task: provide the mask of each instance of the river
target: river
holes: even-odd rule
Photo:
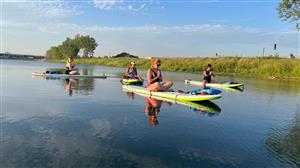
[[[1,60],[1,66],[1,167],[300,167],[300,81],[286,80],[272,80],[236,77],[216,76],[217,81],[237,81],[245,83],[244,91],[223,90],[222,99],[214,100],[208,104],[201,104],[199,108],[158,100],[153,100],[158,108],[154,114],[149,114],[149,102],[146,97],[123,91],[118,78],[69,80],[61,79],[48,79],[41,77],[32,77],[31,72],[44,71],[48,68],[64,68],[64,64],[48,63],[37,61]],[[199,87],[184,84],[184,79],[201,79],[201,75],[186,73],[164,72],[164,80],[174,80],[174,89],[189,91]],[[99,66],[80,66],[77,67],[82,74],[100,74],[120,75],[125,69]],[[145,71],[139,72],[145,79]]]

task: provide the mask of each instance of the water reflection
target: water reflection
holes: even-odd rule
[[[76,79],[74,78],[64,78],[62,79],[58,77],[43,77],[44,79],[49,80],[56,80],[61,81],[61,83],[64,87],[65,85],[65,89],[69,96],[73,96],[74,91],[76,91],[75,93],[82,95],[91,95],[95,87],[95,80],[105,80],[103,79],[85,78]],[[93,75],[93,69],[80,69],[82,70],[77,70],[83,75]],[[57,69],[54,68],[50,69],[47,70],[51,71],[56,71],[62,73],[63,71],[63,69]],[[37,78],[42,78],[40,77],[34,77]]]
[[[146,97],[145,116],[146,114],[149,118],[149,124],[153,126],[157,126],[159,123],[157,117],[160,111],[160,109],[163,103],[164,104],[170,106],[172,106],[172,102],[166,101],[161,100],[150,97]]]
[[[11,124],[12,123],[4,123],[5,132],[1,140],[2,141],[0,157],[2,158],[0,165],[0,167],[153,167],[161,165],[160,160],[149,156],[135,154],[135,153],[119,146],[120,144],[115,145],[116,141],[111,137],[118,135],[113,135],[114,129],[118,129],[119,123],[111,121],[106,118],[100,119],[98,118],[92,119],[98,115],[81,119],[69,118],[60,118],[59,120],[55,120],[47,118],[33,118],[28,121]],[[126,143],[126,137],[123,142]]]
[[[286,94],[286,93],[293,94],[299,94],[300,92],[300,88],[299,81],[295,80],[248,80],[248,85],[254,85],[251,87],[255,87],[256,88],[251,90],[254,91],[255,91],[268,93],[272,95],[276,95],[281,93]]]
[[[162,102],[163,101],[155,99],[148,97],[146,97],[146,102],[145,113],[149,118],[149,124],[153,126],[157,126],[159,123],[157,118],[158,114],[160,111],[161,106]]]
[[[71,96],[73,95],[73,88],[75,81],[76,80],[71,78],[67,78],[65,79],[66,83],[66,90],[70,97]]]
[[[73,96],[74,90],[76,94],[83,95],[90,95],[92,94],[95,87],[95,79],[81,79],[68,78],[64,79],[58,79],[61,80],[61,84],[65,86],[65,89],[69,96]],[[47,80],[58,80],[56,79],[50,78]],[[104,79],[99,79],[102,80]],[[99,80],[98,78],[97,80]]]
[[[299,140],[300,115],[299,106],[295,116],[295,104],[299,104],[300,82],[269,80],[244,79],[246,90],[243,94],[224,94],[223,98],[216,101],[222,108],[222,114],[220,108],[212,102],[172,102],[172,106],[168,107],[164,102],[152,102],[153,108],[160,107],[159,111],[145,115],[146,103],[146,97],[142,97],[133,93],[125,93],[121,91],[118,79],[73,80],[75,81],[58,80],[32,79],[30,73],[49,67],[64,67],[64,64],[57,64],[30,62],[21,63],[17,62],[4,62],[3,85],[3,103],[2,132],[0,152],[0,167],[162,167],[300,167]],[[166,72],[164,77],[174,76],[176,89],[193,90],[193,86],[185,85],[183,81],[194,74],[171,73]],[[123,72],[123,69],[104,67],[89,67],[77,66],[81,68],[95,69],[85,73],[102,73],[103,69],[108,73]],[[83,88],[91,96],[81,96]],[[155,118],[150,120],[157,127],[152,127],[148,121],[150,117]],[[224,81],[233,81],[229,78],[224,77]],[[68,96],[71,89],[72,99]],[[132,101],[127,102],[127,95]],[[81,86],[82,81],[87,86]],[[211,115],[215,118],[205,117]],[[269,96],[273,98],[268,101]]]
[[[295,114],[295,117],[292,123],[282,128],[274,128],[268,135],[266,142],[266,146],[268,150],[269,154],[277,159],[281,162],[285,163],[289,163],[289,165],[293,165],[296,167],[300,167],[300,111],[299,104],[297,104],[297,110]]]
[[[135,98],[135,94],[145,97],[145,103],[146,101],[145,110],[145,115],[149,116],[149,124],[153,126],[157,126],[159,123],[157,117],[160,111],[160,109],[163,103],[164,104],[170,106],[174,104],[176,104],[186,106],[198,113],[210,117],[219,115],[221,111],[221,108],[213,102],[209,101],[192,102],[186,101],[179,101],[171,100],[155,96],[151,96],[139,93],[137,93],[131,92],[125,89],[122,90],[126,93],[126,94],[129,100],[134,100]]]
[[[218,88],[223,90],[225,91],[234,92],[243,92],[244,90],[244,85],[243,87],[233,88]]]
[[[178,104],[184,105],[189,107],[194,111],[204,115],[206,115],[210,117],[219,115],[221,112],[221,108],[217,105],[214,103],[210,101],[191,102],[179,101],[175,102]]]
[[[135,96],[133,92],[126,92],[127,96],[129,100],[134,100],[135,97],[133,96]]]

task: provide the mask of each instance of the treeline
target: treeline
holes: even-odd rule
[[[46,53],[46,59],[63,59],[69,57],[77,58],[78,57],[86,57],[84,58],[92,57],[94,53],[94,51],[98,45],[96,42],[96,40],[92,37],[88,35],[86,36],[82,36],[78,34],[73,39],[69,38],[68,38],[59,45],[57,46],[52,46]]]

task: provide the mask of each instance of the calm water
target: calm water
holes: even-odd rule
[[[2,60],[1,127],[1,167],[300,167],[300,81],[288,81],[266,80],[226,77],[216,77],[221,81],[230,81],[234,80],[246,83],[244,92],[232,91],[223,91],[223,97],[206,106],[212,107],[211,113],[181,105],[157,100],[148,100],[143,96],[123,92],[118,78],[69,80],[37,78],[30,76],[33,71],[43,71],[47,68],[64,68],[63,64],[55,64],[31,61]],[[183,79],[200,79],[199,75],[183,73],[168,73],[164,72],[164,79],[174,81],[175,89],[188,90],[196,89],[197,87],[184,84]],[[104,73],[114,75],[120,74],[124,69],[94,66],[79,66],[81,73],[100,75]],[[151,105],[156,109],[156,113],[147,113]],[[141,75],[146,76],[143,70]]]

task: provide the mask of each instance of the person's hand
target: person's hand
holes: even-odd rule
[[[161,70],[157,70],[157,73],[158,79],[161,75]]]

